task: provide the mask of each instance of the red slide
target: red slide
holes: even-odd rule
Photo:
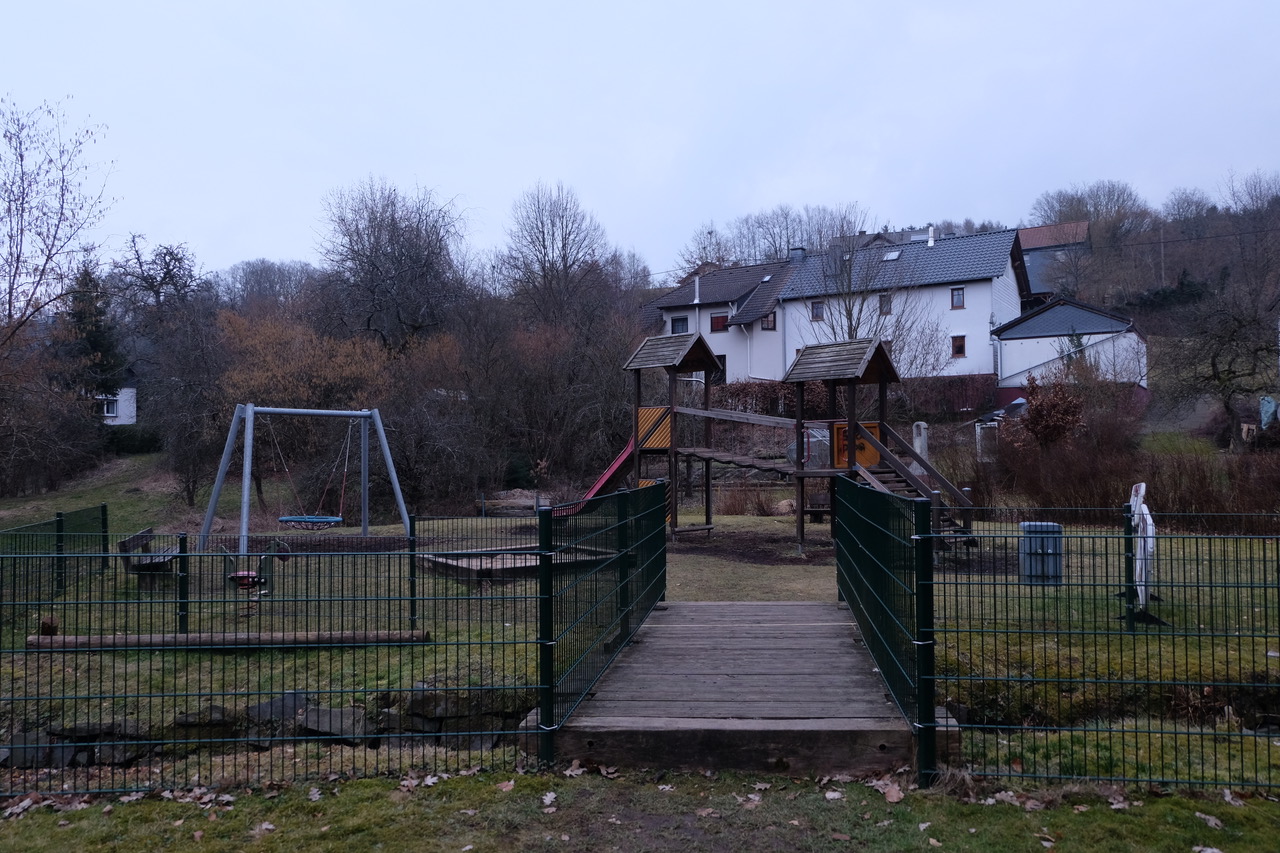
[[[574,504],[558,508],[555,515],[573,515],[582,508],[586,501],[605,491],[610,484],[625,474],[625,466],[630,460],[635,447],[635,439],[633,435],[627,445],[591,486],[580,501]]]
[[[622,451],[600,476],[585,494],[584,499],[590,499],[606,489],[609,484],[618,477],[627,463],[630,459],[635,447],[635,440],[634,435]]]

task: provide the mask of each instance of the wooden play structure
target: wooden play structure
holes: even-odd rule
[[[666,458],[670,529],[674,535],[712,529],[711,470],[712,462],[772,472],[792,479],[795,489],[797,538],[803,544],[806,515],[817,516],[823,509],[806,502],[806,482],[812,478],[854,477],[881,491],[912,497],[927,497],[934,503],[934,530],[948,538],[963,537],[971,528],[972,502],[967,492],[948,481],[886,422],[888,384],[900,381],[886,347],[879,340],[869,339],[805,346],[782,380],[795,384],[796,412],[805,412],[805,383],[819,381],[827,388],[827,417],[815,419],[788,418],[711,408],[709,386],[703,381],[702,407],[678,406],[678,382],[699,372],[706,376],[720,365],[700,333],[649,337],[624,365],[634,375],[635,399],[632,439],[624,453],[630,458],[635,483],[642,480],[642,458]],[[796,460],[762,459],[713,449],[711,424],[715,420],[789,429],[795,434]],[[702,524],[681,525],[679,518],[680,459],[700,462],[705,507]],[[667,402],[661,406],[643,406],[641,372],[659,368],[667,373]],[[877,419],[861,423],[854,417],[858,388],[867,383],[878,391]],[[702,446],[678,446],[678,418],[700,418],[704,426]],[[807,436],[814,430],[826,431],[830,438],[827,458],[806,460]],[[845,387],[846,411],[837,414],[837,388]],[[849,436],[853,436],[854,453],[848,453]],[[609,470],[617,469],[621,456]]]

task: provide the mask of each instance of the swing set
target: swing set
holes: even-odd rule
[[[378,409],[363,409],[359,411],[257,407],[252,404],[237,404],[200,534],[199,546],[202,550],[207,542],[224,482],[230,467],[242,425],[244,430],[242,479],[239,534],[239,554],[248,554],[248,525],[253,464],[255,421],[256,415],[285,416],[333,417],[349,419],[347,438],[325,486],[326,493],[336,473],[338,462],[343,461],[344,465],[339,514],[344,508],[347,474],[346,465],[350,457],[352,428],[357,422],[360,426],[361,492],[361,535],[368,536],[369,518],[369,428],[371,423],[375,429],[406,536],[412,536],[411,525]],[[319,509],[315,515],[284,515],[279,518],[280,523],[296,529],[319,530],[343,524],[343,515],[319,515]],[[268,428],[275,448],[279,453],[279,443],[275,440],[274,429],[268,420]],[[290,473],[289,479],[298,507],[302,506]],[[320,507],[326,497],[322,493]]]
[[[319,531],[342,524],[344,517],[347,478],[349,467],[352,426],[357,422],[350,419],[344,441],[325,481],[315,512],[311,514],[283,515],[278,518],[279,523],[297,530]],[[272,444],[280,465],[286,476],[294,499],[294,505],[302,510],[304,506],[283,451],[274,430],[274,425],[271,420],[267,420],[268,429],[271,435]],[[321,514],[340,461],[342,465],[342,479],[338,502],[338,515]]]

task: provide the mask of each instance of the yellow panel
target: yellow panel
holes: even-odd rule
[[[847,423],[836,423],[834,426],[836,467],[841,468],[848,468],[847,431]],[[880,463],[880,454],[862,439],[858,439],[855,444],[855,459],[858,464],[864,467],[871,467]],[[878,422],[866,422],[861,425],[875,437],[878,442],[881,438]]]
[[[640,435],[644,436],[655,423],[661,422],[657,429],[644,441],[642,448],[648,450],[656,450],[667,449],[671,443],[671,435],[670,420],[667,416],[669,412],[668,407],[641,407],[639,413],[639,427]]]
[[[668,479],[666,488],[667,504],[666,521],[670,522],[671,517],[670,510],[670,497],[671,481]],[[656,484],[657,480],[651,479],[639,479],[639,487],[642,488]]]

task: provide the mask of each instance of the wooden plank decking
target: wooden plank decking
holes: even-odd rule
[[[665,603],[654,612],[587,699],[556,734],[556,757],[632,767],[763,770],[815,773],[871,773],[899,768],[912,762],[912,740],[909,727],[886,695],[885,685],[861,642],[848,610],[832,602],[732,603]]]

